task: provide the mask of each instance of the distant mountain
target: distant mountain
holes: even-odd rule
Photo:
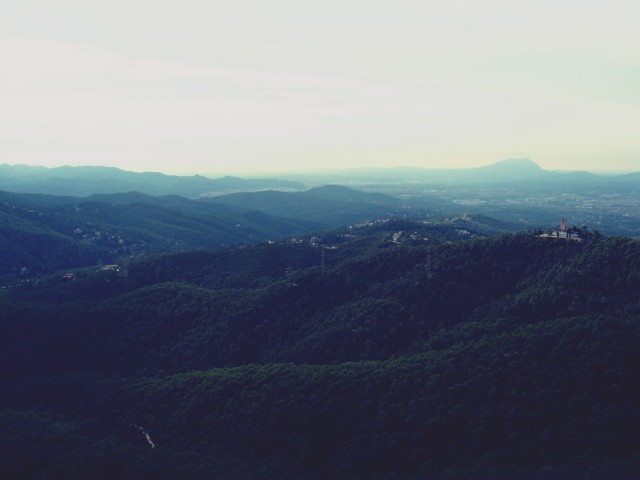
[[[365,192],[339,185],[324,185],[324,186],[312,188],[303,193],[307,196],[335,200],[364,203],[368,204],[391,205],[398,206],[402,203],[397,198],[387,195],[379,193]]]
[[[591,186],[640,183],[640,174],[610,175],[599,175],[582,171],[570,172],[545,170],[528,158],[506,159],[484,167],[449,169],[433,169],[414,167],[366,168],[321,171],[281,175],[281,179],[267,178],[241,178],[229,176],[213,179],[199,175],[187,176],[175,176],[154,172],[136,173],[112,167],[96,167],[92,166],[47,168],[22,165],[0,165],[0,190],[22,193],[69,195],[83,197],[95,194],[105,194],[136,191],[152,195],[178,195],[189,198],[212,197],[233,193],[272,190],[290,192],[304,191],[310,186],[321,186],[329,184],[355,185],[375,191],[376,186],[401,185],[440,185],[445,186],[468,185],[493,185],[526,184],[546,188],[560,184],[567,188],[580,188],[587,183]]]
[[[191,198],[216,195],[238,191],[253,191],[269,189],[294,190],[302,190],[306,187],[298,182],[288,180],[268,179],[243,179],[229,176],[215,179],[208,178],[200,175],[188,176],[175,176],[154,172],[136,173],[112,167],[89,166],[48,168],[36,166],[2,164],[0,168],[0,190],[23,193],[33,193],[59,195],[85,196],[96,194],[136,191],[153,195],[179,195]]]
[[[506,183],[528,181],[552,178],[556,174],[543,169],[533,161],[527,158],[516,158],[514,159],[508,159],[482,167],[461,169],[437,170],[429,170],[428,179],[433,182],[473,184],[482,183],[490,184],[495,183]],[[427,178],[426,171],[423,177]]]
[[[228,205],[262,211],[269,214],[286,218],[305,219],[319,224],[324,228],[331,228],[387,216],[393,216],[408,212],[400,199],[391,196],[378,193],[368,193],[336,185],[328,185],[301,192],[291,192],[271,191],[236,193],[203,200],[211,203]]]
[[[500,161],[494,163],[483,167],[479,167],[480,170],[484,170],[501,171],[505,172],[507,171],[519,173],[528,172],[540,172],[545,171],[536,163],[528,158],[511,158]]]
[[[622,175],[616,178],[618,179],[625,182],[634,182],[640,183],[640,172],[636,172],[634,173],[630,173]]]
[[[367,168],[324,171],[311,174],[290,175],[286,178],[294,179],[312,185],[331,183],[338,183],[346,185],[359,185],[371,187],[377,185],[400,184],[413,185],[417,184],[438,185],[465,185],[521,183],[525,182],[544,183],[565,183],[588,182],[595,183],[613,181],[624,178],[616,175],[602,176],[586,172],[566,172],[545,170],[528,158],[508,159],[485,166],[472,168],[440,169],[413,167]]]

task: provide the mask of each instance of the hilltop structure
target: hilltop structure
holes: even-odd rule
[[[586,232],[586,226],[581,229],[577,227],[569,227],[565,218],[561,218],[559,228],[551,230],[538,236],[540,237],[551,238],[561,238],[569,240],[573,240],[582,241],[584,232]]]
[[[559,231],[562,232],[567,232],[567,223],[565,219],[563,218],[561,218],[560,223],[560,227]]]

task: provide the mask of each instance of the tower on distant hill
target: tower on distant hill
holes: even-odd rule
[[[561,218],[560,223],[560,231],[565,232],[567,231],[567,223],[565,219],[563,218]]]

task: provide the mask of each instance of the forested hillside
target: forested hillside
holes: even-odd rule
[[[343,187],[329,186],[298,193],[273,191],[223,196],[207,200],[192,200],[178,196],[152,196],[137,192],[97,194],[82,198],[76,197],[0,192],[0,283],[5,279],[21,276],[26,278],[59,270],[113,262],[121,258],[197,249],[219,249],[237,245],[279,240],[296,235],[310,234],[321,229],[333,229],[348,225],[410,216],[415,219],[428,215],[428,209],[410,210],[396,197],[360,192]],[[506,230],[482,222],[464,227],[477,228],[485,234]]]
[[[319,225],[302,219],[296,220],[280,218],[258,211],[222,205],[212,205],[176,196],[156,197],[133,192],[124,194],[96,195],[85,198],[21,194],[0,192],[0,277],[48,273],[62,269],[112,262],[119,258],[161,252],[182,251],[198,248],[222,248],[232,245],[277,239],[315,230]]]
[[[122,272],[80,271],[73,282],[54,278],[24,288],[3,291],[0,327],[1,408],[0,473],[5,478],[285,478],[295,479],[635,478],[639,477],[640,379],[640,242],[596,235],[582,242],[525,234],[451,242],[461,229],[453,227],[393,236],[398,225],[377,236],[374,224],[364,237],[341,230],[301,241],[139,259]]]
[[[208,202],[258,210],[273,215],[286,218],[307,219],[315,222],[323,228],[331,228],[352,223],[358,223],[368,219],[410,214],[415,216],[429,211],[424,206],[417,212],[411,211],[406,203],[393,196],[377,193],[368,193],[355,190],[340,185],[329,185],[321,187],[313,188],[303,192],[287,192],[270,190],[259,192],[242,192],[210,198],[206,200]]]

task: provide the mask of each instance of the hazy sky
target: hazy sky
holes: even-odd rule
[[[175,173],[239,173],[257,171],[364,166],[468,167],[491,163],[508,157],[527,156],[548,169],[640,170],[640,5],[639,1],[397,0],[325,0],[145,1],[0,0],[0,163],[112,165],[131,170],[151,170]]]

